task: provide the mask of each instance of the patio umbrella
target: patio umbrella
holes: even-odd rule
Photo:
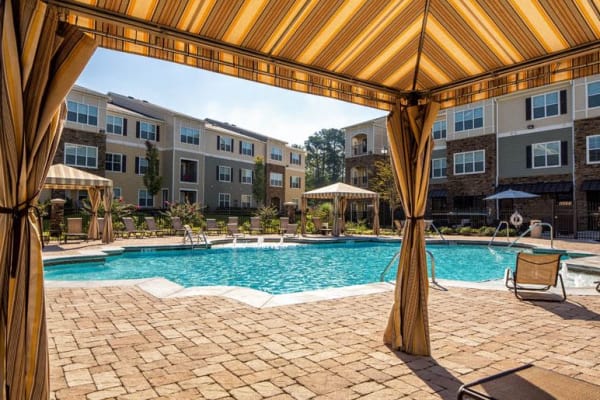
[[[43,270],[39,222],[34,208],[58,145],[66,112],[64,99],[95,49],[94,41],[74,27],[58,22],[58,11],[39,1],[6,1],[0,2],[1,33],[0,66],[0,146],[2,150],[0,158],[0,294],[1,301],[0,322],[0,399],[38,399],[49,398],[49,371],[47,334],[44,299]]]
[[[539,197],[539,195],[522,191],[515,190],[509,189],[484,198],[484,200],[496,200],[511,199],[515,199],[534,198]]]

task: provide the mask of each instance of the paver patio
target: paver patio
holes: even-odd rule
[[[47,311],[49,334],[52,397],[58,399],[341,399],[453,399],[460,384],[525,363],[531,363],[594,383],[600,383],[600,296],[570,296],[567,303],[537,303],[519,302],[508,292],[458,288],[430,291],[430,323],[433,354],[431,358],[411,356],[392,351],[381,342],[392,300],[392,292],[272,308],[256,309],[230,299],[200,296],[169,299],[158,299],[135,287],[111,287],[107,288],[47,288]]]

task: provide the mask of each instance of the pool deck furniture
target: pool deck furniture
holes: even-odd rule
[[[505,284],[507,288],[514,291],[515,296],[520,300],[557,301],[563,302],[567,298],[562,277],[559,273],[561,254],[532,254],[520,252],[517,256],[515,271],[507,269],[505,275]],[[547,291],[552,287],[556,287],[559,282],[562,289],[562,297],[550,296],[545,297],[533,296],[534,292]],[[523,297],[523,292],[528,293],[527,297]]]
[[[123,222],[125,226],[125,230],[123,234],[127,234],[128,238],[132,236],[132,235],[137,238],[143,238],[147,235],[147,231],[143,230],[138,230],[135,226],[133,219],[130,217],[123,217]]]
[[[65,245],[69,239],[78,239],[88,241],[88,237],[87,233],[83,232],[83,224],[81,216],[76,218],[67,218],[67,231],[62,234]]]
[[[289,217],[281,217],[280,220],[279,233],[283,235],[287,230],[287,227],[289,223]]]
[[[294,237],[295,237],[299,234],[297,234],[298,224],[294,223],[295,224],[290,224],[288,223],[284,232],[283,231],[283,236]]]
[[[239,237],[243,237],[244,236],[243,232],[240,231],[238,225],[235,223],[228,223],[227,226],[227,236]]]
[[[206,225],[205,229],[206,233],[210,235],[213,234],[217,235],[221,233],[221,230],[217,224],[217,223],[216,219],[206,219]]]
[[[329,235],[332,233],[332,229],[330,228],[329,227],[328,223],[325,222],[321,224],[321,226],[320,231],[322,235]]]
[[[568,400],[572,399],[583,400],[599,399],[600,395],[600,386],[529,364],[499,373],[461,386],[457,394],[458,400],[466,399],[487,400],[541,400],[545,399]]]
[[[163,236],[168,233],[168,230],[163,229],[158,227],[154,218],[155,217],[147,216],[146,215],[145,220],[148,229],[147,230],[149,236],[155,235],[156,237]]]
[[[249,227],[250,234],[256,232],[259,234],[263,233],[263,230],[260,223],[260,217],[251,217],[250,220],[250,229]]]
[[[171,217],[171,224],[172,226],[171,233],[175,235],[181,234],[185,234],[185,230],[180,218],[181,217]]]

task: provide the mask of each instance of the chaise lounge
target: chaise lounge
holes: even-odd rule
[[[507,269],[505,275],[505,283],[506,287],[513,291],[516,297],[521,300],[558,301],[563,302],[567,299],[565,288],[562,277],[559,273],[560,263],[560,254],[532,254],[520,252],[517,256],[515,271]],[[559,282],[562,290],[562,297],[550,296],[546,297],[534,296],[535,292],[548,291],[552,287],[556,287]]]

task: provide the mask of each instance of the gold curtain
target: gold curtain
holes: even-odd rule
[[[99,237],[99,229],[98,218],[97,213],[100,205],[101,199],[101,195],[100,190],[96,187],[88,187],[88,193],[91,210],[91,215],[89,223],[88,234],[88,238],[96,241]]]
[[[112,225],[112,211],[113,191],[111,187],[104,188],[104,194],[103,199],[105,211],[104,218],[104,224],[102,236],[102,243],[110,243],[114,241],[114,235]]]
[[[396,280],[393,305],[384,335],[384,342],[406,353],[418,355],[430,355],[430,347],[427,304],[428,292],[428,281],[425,248],[424,221],[430,173],[433,144],[431,129],[440,107],[438,103],[428,102],[427,104],[411,106],[396,105],[387,117],[387,129],[393,165],[399,186],[400,196],[407,219]]]
[[[1,29],[0,80],[0,224],[0,294],[1,298],[0,329],[0,399],[40,399],[49,397],[49,374],[47,333],[45,313],[41,243],[37,217],[34,208],[58,144],[66,111],[62,105],[66,96],[95,49],[95,42],[75,27],[59,23],[57,11],[40,1],[7,0],[0,2]]]

